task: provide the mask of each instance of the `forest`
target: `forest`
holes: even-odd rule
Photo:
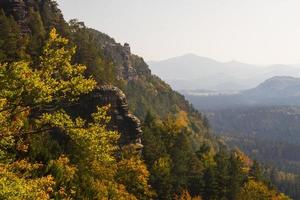
[[[157,76],[152,75],[147,65],[141,57],[131,54],[129,44],[121,45],[107,35],[87,27],[77,20],[65,21],[57,3],[52,0],[27,0],[19,1],[1,0],[0,5],[0,179],[0,199],[81,199],[144,200],[148,199],[175,200],[286,200],[291,199],[275,187],[265,174],[261,164],[252,160],[244,153],[237,149],[231,149],[211,132],[207,118]],[[112,85],[121,89],[127,97],[129,110],[141,120],[142,135],[135,141],[125,135],[124,127],[115,127],[110,104],[97,106],[91,115],[84,113],[79,114],[74,108],[82,98],[91,94],[103,85]],[[143,147],[139,150],[134,147],[140,140]],[[128,140],[123,143],[119,142],[122,137]],[[86,100],[85,105],[93,103]]]
[[[239,148],[240,149],[252,158],[256,159],[264,164],[266,174],[269,179],[283,191],[296,199],[300,198],[299,175],[299,157],[298,153],[299,145],[298,133],[299,127],[299,106],[251,106],[249,107],[243,107],[226,109],[215,111],[211,111],[207,113],[208,118],[210,119],[211,125],[217,133],[221,135],[222,139],[228,144]]]

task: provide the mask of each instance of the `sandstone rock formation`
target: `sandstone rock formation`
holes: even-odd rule
[[[121,133],[120,144],[121,146],[126,145],[133,145],[135,149],[139,151],[142,149],[141,138],[142,131],[141,128],[140,120],[128,111],[128,106],[125,94],[118,88],[110,85],[106,85],[101,87],[96,88],[91,94],[85,95],[80,98],[79,103],[72,107],[71,109],[75,116],[80,116],[86,119],[90,118],[90,114],[96,111],[96,106],[103,106],[110,105],[109,114],[111,116],[111,120],[108,129],[119,131]]]
[[[28,22],[29,18],[30,8],[34,11],[38,11],[48,19],[48,24],[44,24],[49,28],[56,27],[61,24],[65,23],[63,16],[60,10],[58,9],[56,1],[48,0],[38,0],[40,1],[34,0],[0,0],[0,6],[5,12],[7,16],[13,16],[13,17],[19,25],[21,29],[22,34],[26,35],[27,34],[31,33],[31,30],[29,24],[31,22]]]
[[[26,21],[26,17],[28,13],[28,10],[26,9],[26,5],[24,1],[22,0],[9,0],[7,5],[9,5],[9,8],[7,9],[9,13],[6,14],[11,15],[12,15],[19,25],[20,25],[22,33],[25,34],[30,32],[30,30],[28,26],[27,25]]]
[[[138,75],[136,70],[134,68],[131,59],[132,54],[131,53],[130,47],[128,43],[125,43],[124,46],[123,46],[119,44],[112,43],[104,46],[104,53],[107,57],[111,57],[114,61],[114,63],[116,66],[117,75],[117,79],[122,80],[133,81],[138,79]]]

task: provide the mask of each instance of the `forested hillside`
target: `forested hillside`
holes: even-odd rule
[[[280,187],[288,194],[292,196],[296,199],[300,198],[299,176],[300,172],[300,158],[298,153],[300,149],[299,133],[300,111],[300,107],[284,106],[271,106],[267,107],[250,107],[226,109],[207,113],[212,126],[217,133],[225,140],[227,144],[240,148],[250,156],[266,164],[267,168],[273,168],[268,173],[273,183],[276,183]]]
[[[152,74],[142,58],[131,54],[129,44],[121,45],[105,34],[85,27],[84,23],[73,20],[65,22],[56,2],[51,0],[1,0],[0,5],[0,123],[0,199],[151,199],[200,199],[209,200],[226,199],[230,200],[239,199],[245,200],[256,199],[290,199],[266,181],[262,174],[260,166],[238,150],[232,151],[211,136],[207,120],[198,112],[179,94],[175,92],[164,82]],[[139,120],[128,111],[125,94],[127,96],[130,110],[142,120],[142,131],[139,128]],[[138,134],[143,131],[143,135],[131,136],[132,132],[127,130],[135,130]],[[88,108],[89,105],[94,105],[92,114]],[[124,91],[125,95],[120,91],[112,86],[117,86]],[[137,143],[143,145],[142,150],[136,147]]]

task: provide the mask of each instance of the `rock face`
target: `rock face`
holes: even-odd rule
[[[3,7],[6,12],[7,17],[8,16],[12,15],[20,27],[21,29],[22,34],[27,34],[31,32],[31,31],[28,25],[28,20],[27,22],[29,12],[29,8],[33,8],[36,3],[34,0],[3,0],[3,5],[0,6]]]
[[[58,9],[56,1],[48,0],[0,0],[0,8],[2,8],[7,16],[13,16],[13,17],[20,27],[23,35],[30,34],[31,32],[30,26],[29,17],[31,11],[39,11],[41,15],[42,19],[45,16],[48,20],[47,24],[43,24],[49,28],[56,27],[61,24],[65,23],[63,16],[60,10]]]
[[[134,69],[133,64],[131,58],[132,56],[129,44],[125,43],[123,46],[119,44],[111,43],[110,44],[106,44],[103,48],[104,50],[104,54],[108,57],[113,58],[114,61],[116,65],[117,78],[118,80],[122,80],[133,81],[138,79],[138,74],[136,70]]]
[[[134,145],[135,149],[139,151],[142,149],[141,138],[142,133],[140,121],[139,119],[129,112],[126,97],[122,91],[116,87],[109,85],[104,85],[106,86],[99,87],[89,94],[81,97],[78,104],[70,108],[75,116],[80,116],[86,119],[89,119],[91,114],[96,111],[97,106],[103,106],[110,105],[109,114],[112,118],[108,127],[109,129],[118,131],[121,133],[120,144],[121,146],[126,145]]]
[[[28,13],[28,12],[25,2],[22,0],[10,0],[8,1],[6,0],[2,1],[5,3],[5,1],[6,1],[6,4],[8,7],[7,11],[8,11],[7,15],[12,15],[16,21],[20,26],[23,34],[30,32],[30,30],[28,26],[27,25],[26,21],[26,17]]]
[[[151,71],[148,66],[142,58],[138,56],[131,53],[131,49],[129,44],[125,43],[124,45],[117,43],[114,39],[107,35],[96,30],[92,29],[87,30],[92,34],[94,38],[97,38],[95,45],[101,47],[103,51],[103,56],[107,59],[113,62],[114,66],[115,66],[116,76],[118,80],[131,81],[136,81],[143,76],[152,76]]]
[[[120,143],[121,145],[134,144],[135,148],[142,149],[141,140],[141,135],[142,133],[139,119],[129,112],[126,98],[123,92],[117,88],[112,86],[104,86],[96,89],[90,94],[81,97],[79,104],[77,104],[65,109],[74,114],[74,116],[80,116],[85,119],[89,120],[90,114],[96,111],[97,106],[111,105],[109,112],[111,117],[111,121],[108,128],[115,130],[121,133]],[[20,27],[22,34],[26,35],[31,33],[29,17],[32,11],[39,13],[44,24],[46,30],[51,27],[55,27],[59,30],[60,25],[65,23],[61,12],[57,7],[56,1],[50,0],[0,0],[0,8],[4,10],[5,14],[13,17]],[[113,60],[115,65],[118,79],[122,80],[133,81],[138,79],[138,72],[134,67],[136,61],[133,61],[129,44],[125,43],[124,45],[118,44],[112,39],[110,37],[103,34],[103,42],[104,40],[103,51],[105,55]]]

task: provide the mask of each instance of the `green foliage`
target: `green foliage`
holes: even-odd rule
[[[250,180],[252,181],[247,182],[242,189],[240,194],[239,195],[239,199],[244,200],[267,200],[288,200],[291,199],[285,196],[286,195],[275,193],[277,192],[273,190],[269,190],[263,183],[254,181]]]
[[[34,171],[35,171],[41,168],[41,164],[31,164],[24,160],[20,160],[8,165],[0,164],[0,198],[3,199],[15,200],[20,199],[28,200],[33,199],[49,199],[50,197],[49,195],[52,191],[52,187],[55,183],[52,176],[34,177]]]
[[[249,181],[255,180],[259,181],[263,180],[263,175],[260,168],[255,161],[250,167],[250,161],[239,151],[231,151],[222,148],[216,153],[212,151],[210,144],[204,143],[199,147],[198,151],[194,151],[188,138],[190,133],[188,127],[188,122],[186,116],[182,111],[175,115],[168,115],[164,120],[158,120],[148,113],[145,119],[143,140],[144,148],[143,155],[150,172],[150,182],[158,195],[158,199],[172,199],[176,196],[182,198],[188,198],[200,196],[205,200],[237,200],[241,199],[240,193],[241,193],[245,184],[247,185]],[[271,188],[265,183],[261,182],[267,193],[273,193],[275,190]],[[284,195],[276,193],[276,198]]]
[[[41,16],[41,18],[45,27],[45,30],[48,32],[54,28],[55,28],[59,31],[58,32],[64,35],[66,34],[68,29],[67,27],[67,23],[64,20],[61,11],[58,9],[57,2],[53,0],[44,0],[40,1],[39,5],[36,5],[37,8],[39,8],[39,12]]]
[[[0,118],[1,130],[5,133],[0,143],[2,148],[8,150],[12,148],[17,144],[21,149],[26,150],[27,145],[22,142],[30,132],[36,131],[31,129],[34,124],[29,116],[32,111],[37,111],[50,110],[56,108],[69,101],[74,101],[78,95],[91,91],[95,85],[95,81],[91,79],[85,79],[82,74],[85,69],[83,65],[71,65],[70,61],[73,51],[69,51],[62,46],[67,44],[68,40],[58,37],[54,29],[50,34],[50,38],[46,45],[38,67],[31,67],[28,62],[21,61],[8,64],[6,63],[0,65],[0,75],[1,79],[0,84],[1,107]],[[2,152],[0,159],[9,159],[6,152]]]
[[[14,18],[6,16],[3,10],[1,8],[0,11],[0,62],[7,61],[14,61],[19,59],[23,57],[24,55],[24,50],[23,46],[25,45],[23,40],[21,36],[20,28]]]
[[[54,0],[43,0],[41,1],[25,1],[26,9],[26,18],[25,23],[16,22],[8,11],[0,11],[0,61],[5,61],[0,66],[0,199],[116,199],[120,200],[153,199],[201,199],[200,195],[204,200],[223,199],[233,200],[243,196],[262,193],[263,198],[266,193],[282,200],[286,197],[267,187],[264,183],[253,180],[257,173],[252,170],[249,176],[244,163],[236,153],[225,150],[216,150],[216,141],[210,137],[209,122],[186,101],[183,96],[174,91],[165,83],[157,77],[153,76],[142,58],[131,54],[121,45],[105,34],[85,27],[83,23],[73,20],[67,26]],[[118,144],[119,133],[108,130],[107,125],[111,117],[107,116],[107,107],[99,108],[89,119],[73,118],[66,108],[77,101],[80,95],[90,93],[98,82],[113,84],[122,88],[128,96],[130,109],[142,119],[145,119],[143,141],[144,148],[142,158],[127,147],[120,148]],[[69,37],[70,41],[59,36],[53,26],[59,33]],[[45,41],[46,32],[50,32],[49,40]],[[147,111],[151,111],[155,116],[147,115]],[[129,64],[132,69],[123,71]],[[70,46],[77,45],[77,51]]]
[[[29,42],[27,51],[31,54],[33,59],[38,57],[39,55],[42,50],[41,46],[42,47],[45,40],[46,34],[45,28],[39,12],[35,11],[32,7],[31,9],[30,7],[28,16],[29,26],[31,33],[29,37]]]
[[[103,84],[108,84],[120,85],[116,78],[117,77],[115,67],[110,59],[104,59],[102,45],[99,45],[98,37],[93,30],[89,29],[85,26],[83,22],[79,22],[74,19],[69,22],[69,27],[71,31],[70,36],[73,43],[78,47],[73,59],[77,63],[84,63],[87,67],[86,76],[92,76],[98,83]]]
[[[79,198],[84,199],[88,198],[107,199],[150,199],[154,194],[147,184],[149,175],[146,167],[140,159],[132,156],[128,158],[117,159],[115,155],[120,151],[118,144],[119,134],[113,131],[109,131],[106,126],[110,119],[107,115],[107,107],[100,108],[91,116],[92,121],[87,121],[79,117],[74,119],[62,108],[76,101],[80,95],[90,92],[94,89],[96,83],[93,79],[84,77],[85,66],[71,64],[71,59],[76,49],[68,47],[68,40],[59,37],[54,28],[50,33],[42,54],[38,62],[33,67],[29,62],[23,61],[0,64],[0,94],[1,98],[0,111],[1,134],[0,147],[0,199],[62,199]]]
[[[128,192],[135,195],[137,199],[142,200],[151,199],[155,194],[151,189],[148,184],[150,174],[143,160],[138,156],[130,156],[129,158],[120,160],[118,164],[117,179],[121,184],[125,185]]]
[[[299,125],[299,117],[300,111],[298,107],[280,106],[274,106],[272,107],[255,107],[243,108],[227,109],[215,111],[209,115],[210,120],[214,127],[217,133],[222,133],[220,137],[230,146],[239,148],[252,158],[263,164],[263,168],[266,168],[260,172],[264,176],[270,177],[269,181],[281,191],[296,199],[300,199],[300,186],[295,179],[289,177],[298,177],[300,173],[300,157],[297,152],[300,147],[300,143],[298,135]],[[277,172],[270,174],[270,168],[272,168]]]

